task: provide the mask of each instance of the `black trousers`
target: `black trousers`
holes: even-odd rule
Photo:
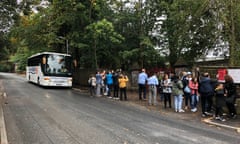
[[[126,87],[122,88],[120,88],[120,100],[127,100]]]
[[[191,97],[191,93],[188,93],[184,92],[185,106],[190,106],[190,105],[192,102]],[[189,103],[188,104],[188,102],[189,102]]]
[[[96,87],[95,86],[91,86],[89,87],[90,95],[93,96],[96,94]]]
[[[227,107],[229,112],[229,115],[232,116],[236,115],[236,109],[233,101],[233,103],[226,102]]]
[[[202,95],[201,93],[201,101],[202,113],[209,112],[211,111],[213,102],[212,97],[213,99],[213,95],[207,93],[203,93]]]
[[[223,116],[223,110],[222,106],[216,106],[216,108],[215,115],[218,116]]]
[[[114,91],[113,94],[114,92],[113,97],[116,97],[117,99],[119,92],[119,86],[118,85],[114,85],[114,89],[113,87]]]
[[[164,97],[164,107],[165,109],[167,105],[167,101],[169,104],[169,108],[171,108],[171,93],[163,93]]]
[[[146,85],[144,84],[139,84],[139,100],[143,99],[141,98],[146,99]],[[143,98],[142,96],[143,93]]]

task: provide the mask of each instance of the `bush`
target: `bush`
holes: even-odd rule
[[[0,71],[3,72],[13,72],[14,70],[14,64],[12,63],[6,62],[8,63],[0,63]]]

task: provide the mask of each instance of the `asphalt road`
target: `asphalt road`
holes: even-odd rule
[[[190,121],[171,116],[165,116],[155,111],[151,111],[133,105],[128,102],[115,101],[111,99],[103,98],[92,98],[88,95],[76,90],[66,89],[42,88],[27,82],[23,77],[12,74],[0,73],[0,80],[7,95],[3,105],[4,118],[7,132],[7,136],[9,144],[202,144],[206,143],[213,144],[240,144],[240,135],[237,133],[220,129],[197,121]]]

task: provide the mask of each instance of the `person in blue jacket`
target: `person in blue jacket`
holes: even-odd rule
[[[210,78],[209,73],[204,73],[201,79],[199,85],[200,83],[199,88],[199,92],[201,96],[201,101],[202,113],[202,117],[204,117],[212,115],[211,113],[212,105],[212,99],[214,95],[214,89]]]

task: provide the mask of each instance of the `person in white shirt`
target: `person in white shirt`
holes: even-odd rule
[[[169,108],[171,108],[171,95],[172,91],[171,87],[172,87],[171,79],[170,79],[168,74],[165,74],[164,77],[162,84],[163,88],[164,102],[164,108],[168,107],[167,106],[167,101],[169,104]]]

